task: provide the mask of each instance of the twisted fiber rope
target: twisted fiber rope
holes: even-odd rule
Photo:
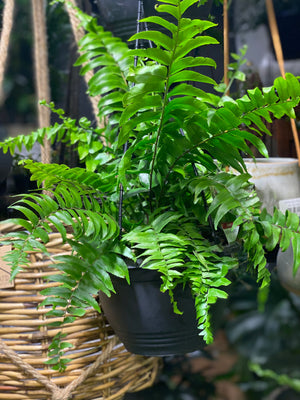
[[[94,374],[104,361],[108,358],[111,353],[113,349],[119,341],[117,337],[114,336],[109,342],[107,346],[103,351],[97,358],[93,364],[92,364],[86,369],[73,381],[67,386],[63,389],[61,389],[54,383],[51,380],[44,376],[29,364],[22,359],[17,353],[9,348],[0,337],[0,351],[5,355],[12,361],[14,365],[18,366],[25,373],[30,375],[49,390],[51,391],[52,395],[52,400],[68,400],[72,394],[75,389],[79,386],[90,376]]]
[[[227,88],[229,84],[228,68],[229,64],[229,29],[228,8],[228,0],[224,0],[223,3],[223,32],[224,52],[224,82],[226,86]],[[229,95],[229,91],[227,90],[226,94]]]
[[[76,0],[69,0],[66,4],[65,8],[69,16],[70,22],[72,29],[73,33],[77,46],[81,38],[84,36],[85,32],[82,26],[79,25],[79,21],[76,13],[76,9],[77,5]],[[102,96],[95,96],[93,97],[89,96],[89,97],[95,118],[96,118],[97,126],[102,128],[104,125],[100,120],[98,114],[98,103]],[[87,86],[89,81],[93,77],[94,73],[92,70],[89,70],[84,76]]]
[[[36,91],[38,100],[46,100],[46,102],[50,102],[50,96],[49,73],[48,63],[47,38],[45,12],[45,5],[44,0],[31,0],[33,24],[34,42],[34,57],[35,69]],[[50,125],[50,111],[48,107],[38,105],[38,123],[40,128],[42,128]],[[41,152],[41,159],[43,163],[51,163],[51,146],[49,141],[45,136]]]
[[[266,0],[266,5],[269,24],[273,43],[278,64],[282,77],[285,78],[285,73],[284,60],[281,42],[277,24],[275,12],[273,2],[273,0]],[[300,144],[299,140],[298,131],[295,120],[291,118],[290,120],[292,132],[296,150],[298,160],[298,164],[300,167]]]
[[[15,3],[14,5],[14,0],[6,0],[5,2],[2,21],[2,29],[0,43],[0,104],[2,104],[4,100],[4,94],[2,84],[4,78],[4,74],[7,61],[10,37],[13,24],[14,9]]]

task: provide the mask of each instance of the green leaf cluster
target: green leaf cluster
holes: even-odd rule
[[[50,358],[44,363],[53,367],[51,368],[60,372],[62,372],[66,370],[68,362],[72,361],[71,360],[70,358],[64,357],[65,356],[65,352],[72,347],[72,344],[68,342],[64,342],[63,340],[66,336],[66,334],[62,334],[60,331],[59,333],[55,335],[49,347],[49,354],[48,354]]]
[[[156,270],[160,272],[162,279],[161,292],[170,291],[174,307],[174,312],[180,313],[172,295],[173,290],[178,284],[189,285],[194,296],[200,333],[208,344],[213,340],[208,312],[210,305],[215,303],[218,298],[227,298],[227,294],[223,288],[231,283],[226,277],[228,270],[237,265],[237,260],[233,257],[226,257],[219,246],[211,244],[201,233],[201,227],[196,218],[187,218],[182,215],[171,212],[167,212],[157,217],[145,227],[139,227],[125,235],[124,239],[132,243],[142,261],[141,267]]]
[[[291,377],[286,374],[279,374],[272,370],[263,368],[258,364],[256,363],[249,363],[249,367],[251,371],[252,371],[261,378],[267,378],[275,381],[276,382],[281,386],[286,386],[291,388],[298,392],[300,392],[300,380],[294,377]]]

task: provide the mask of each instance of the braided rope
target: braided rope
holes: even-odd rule
[[[52,392],[57,389],[57,386],[47,378],[41,374],[34,368],[29,364],[22,359],[17,353],[9,348],[1,338],[0,339],[0,351],[7,357],[11,360],[13,364],[17,366],[25,373],[30,375]]]
[[[34,42],[34,57],[35,69],[36,91],[38,100],[46,100],[46,102],[50,102],[50,96],[49,73],[48,63],[47,38],[45,12],[45,5],[44,0],[31,0],[33,24]],[[50,111],[48,107],[38,105],[38,123],[40,128],[42,128],[50,125]],[[49,140],[45,137],[41,151],[41,159],[43,163],[51,164],[51,146]]]
[[[29,375],[35,379],[51,392],[52,400],[68,400],[74,391],[79,386],[88,378],[95,374],[97,370],[109,357],[114,348],[120,341],[115,335],[108,343],[96,359],[94,363],[82,371],[82,373],[67,386],[62,389],[25,361],[0,338],[0,351],[27,375]],[[31,0],[34,32],[34,44],[35,72],[37,92],[38,99],[45,99],[48,103],[50,100],[50,94],[48,64],[47,43],[46,26],[43,0]],[[14,0],[6,0],[3,18],[3,28],[0,43],[0,87],[2,83],[8,51],[9,38],[13,20]],[[84,34],[83,28],[78,28],[78,22],[74,9],[68,8],[73,31],[77,42]],[[39,126],[44,127],[50,125],[50,111],[45,107],[39,107],[38,112],[39,122]],[[46,140],[42,149],[42,161],[45,163],[51,163],[51,150],[49,141]],[[99,126],[101,125],[98,116],[98,105],[99,97],[91,99],[95,115]],[[158,363],[156,363],[154,372],[151,378],[151,384],[153,383],[158,369]],[[90,73],[85,75],[87,81],[94,75],[91,70]],[[122,389],[126,391],[133,383],[130,382]],[[69,0],[75,7],[76,5],[75,0]],[[0,101],[2,92],[0,88]]]
[[[69,16],[70,22],[75,40],[78,47],[79,40],[84,36],[85,32],[83,28],[79,23],[78,18],[76,12],[77,5],[76,0],[69,0],[66,4],[65,8]],[[93,97],[89,96],[94,115],[96,119],[98,127],[103,127],[103,123],[100,120],[98,114],[98,103],[102,96],[95,96]],[[94,73],[92,70],[89,70],[84,76],[87,86],[89,81],[93,77]]]
[[[65,388],[57,393],[58,397],[55,397],[55,392],[53,395],[53,400],[68,400],[73,391],[85,381],[88,377],[93,375],[104,361],[107,360],[112,351],[115,346],[119,341],[115,335],[109,342],[107,346],[99,356],[97,357],[96,361],[92,364],[85,370],[72,382]]]
[[[12,361],[14,365],[18,366],[25,373],[30,375],[49,390],[52,394],[52,400],[68,400],[76,388],[82,384],[86,379],[94,374],[104,361],[108,359],[113,349],[119,342],[118,338],[115,335],[109,342],[105,349],[101,353],[97,358],[94,363],[87,368],[73,381],[67,386],[63,389],[61,389],[54,383],[49,379],[41,374],[34,368],[29,364],[22,359],[17,353],[9,348],[4,342],[0,337],[0,351]]]
[[[4,94],[2,85],[4,77],[4,74],[8,56],[9,44],[13,22],[14,9],[15,3],[14,5],[14,0],[6,0],[5,2],[3,14],[3,25],[1,34],[0,45],[0,104],[2,104],[4,100]]]
[[[284,60],[281,42],[277,24],[275,12],[273,2],[273,0],[266,0],[266,5],[268,18],[271,34],[276,57],[281,74],[284,79],[285,77],[285,73]],[[297,155],[298,160],[298,164],[300,167],[300,145],[297,127],[295,120],[296,119],[290,118],[290,122]]]
[[[223,32],[224,52],[224,83],[228,89],[229,83],[228,69],[229,63],[229,30],[228,9],[228,0],[224,0],[223,3]],[[229,88],[226,92],[226,95],[229,95]]]

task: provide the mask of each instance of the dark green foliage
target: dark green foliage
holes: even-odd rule
[[[60,332],[53,338],[53,340],[49,348],[49,357],[51,358],[44,363],[50,365],[54,370],[63,371],[67,368],[66,367],[67,363],[71,361],[71,359],[64,357],[65,351],[71,347],[73,346],[69,343],[63,341],[63,338],[67,335]]]
[[[83,74],[96,67],[96,72],[89,84],[89,95],[100,95],[99,116],[105,126],[96,130],[84,117],[78,122],[64,116],[63,111],[50,108],[61,117],[61,123],[27,135],[5,141],[1,147],[12,152],[23,144],[29,149],[35,141],[41,142],[46,134],[51,141],[59,140],[75,147],[85,168],[70,168],[64,165],[44,165],[30,160],[23,163],[39,186],[43,185],[52,195],[39,193],[27,195],[13,207],[24,214],[24,219],[14,220],[26,230],[13,236],[14,250],[8,257],[13,266],[13,276],[27,263],[24,253],[27,249],[38,249],[43,251],[52,231],[58,231],[64,240],[70,243],[74,251],[73,255],[59,257],[57,267],[63,273],[50,278],[61,285],[46,291],[47,298],[44,304],[67,307],[64,322],[83,313],[86,306],[99,307],[94,297],[100,289],[109,295],[113,290],[110,274],[129,278],[124,258],[142,258],[142,267],[158,270],[162,276],[162,291],[169,291],[172,300],[172,291],[177,284],[182,283],[190,286],[194,296],[200,333],[209,344],[212,340],[209,318],[209,306],[227,295],[224,288],[230,284],[227,276],[229,270],[238,268],[240,255],[247,259],[249,268],[257,271],[257,278],[264,287],[269,281],[269,273],[266,267],[265,249],[271,250],[278,244],[285,250],[291,240],[294,246],[295,269],[300,263],[299,236],[299,219],[291,213],[284,215],[275,210],[273,217],[259,210],[261,205],[249,181],[241,153],[253,155],[249,145],[254,146],[263,156],[267,156],[266,148],[260,138],[261,132],[269,133],[263,121],[284,116],[294,117],[294,108],[300,101],[300,83],[291,73],[284,78],[277,78],[273,87],[251,90],[242,98],[234,100],[226,96],[208,93],[193,83],[215,86],[216,82],[199,72],[202,66],[215,66],[215,61],[206,57],[192,57],[191,51],[199,47],[218,43],[205,32],[215,24],[208,21],[192,20],[184,17],[185,10],[199,0],[160,0],[157,9],[172,16],[172,22],[161,17],[149,17],[146,21],[166,28],[169,35],[154,30],[136,34],[130,40],[151,40],[154,46],[148,49],[129,50],[126,45],[96,24],[95,20],[79,11],[79,16],[87,33],[80,43],[82,55],[77,62]],[[222,229],[222,222],[233,222],[239,251],[229,245]],[[123,224],[120,238],[118,215],[120,184],[124,190],[122,209]],[[138,57],[138,64],[134,67],[134,57]],[[73,240],[66,233],[71,231]],[[174,311],[180,312],[175,304]]]

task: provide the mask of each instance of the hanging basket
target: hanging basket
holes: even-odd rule
[[[47,359],[48,348],[58,329],[47,325],[55,318],[46,316],[48,309],[41,307],[37,309],[38,304],[45,298],[39,292],[53,284],[44,279],[48,276],[56,272],[51,256],[71,253],[69,245],[63,244],[59,235],[53,234],[47,246],[50,256],[35,252],[28,254],[31,263],[18,275],[13,283],[8,283],[9,271],[5,271],[5,265],[1,261],[0,292],[0,399],[7,400],[67,400],[71,398],[75,400],[115,400],[122,399],[126,392],[138,391],[152,385],[159,369],[160,359],[156,358],[148,358],[131,354],[119,342],[105,318],[92,310],[88,310],[85,316],[72,323],[64,325],[63,332],[68,335],[63,340],[73,344],[72,348],[66,352],[66,357],[72,359],[64,372],[56,371],[44,363]],[[17,229],[15,225],[6,226],[1,225],[1,233],[7,233]],[[5,246],[0,247],[1,256],[10,249]]]

